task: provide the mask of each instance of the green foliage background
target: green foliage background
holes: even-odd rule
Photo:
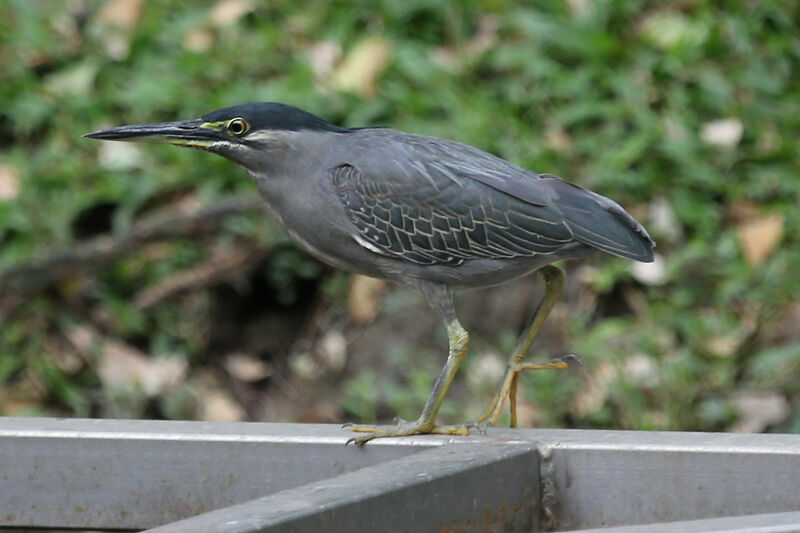
[[[102,3],[10,0],[0,4],[0,159],[19,184],[0,203],[0,269],[6,269],[105,232],[115,236],[151,213],[187,198],[204,205],[231,194],[256,194],[247,176],[220,158],[167,146],[149,146],[130,152],[80,138],[83,133],[111,125],[191,118],[215,108],[251,101],[271,100],[294,104],[344,125],[382,125],[465,141],[536,171],[553,173],[616,199],[650,228],[664,262],[664,279],[653,285],[633,276],[625,261],[598,256],[566,267],[579,282],[565,299],[562,338],[549,344],[584,356],[584,379],[544,374],[527,378],[526,396],[542,424],[563,426],[725,430],[753,413],[742,407],[742,398],[769,398],[785,406],[756,428],[800,432],[800,216],[800,4],[790,1],[640,1],[442,2],[431,0],[356,2],[303,1],[227,2],[246,7],[228,23],[219,20],[220,3],[156,1],[110,3],[137,15],[128,21],[108,15]],[[270,258],[257,267],[290,310],[303,305],[304,283],[317,283],[329,314],[343,316],[348,282],[295,250],[263,213],[235,216],[209,239],[168,242],[160,253],[149,247],[108,266],[74,274],[20,300],[0,284],[0,321],[0,414],[35,414],[180,417],[197,416],[198,381],[153,395],[108,387],[91,364],[65,364],[60,358],[64,330],[85,322],[153,357],[181,357],[189,363],[188,376],[220,371],[204,333],[217,288],[198,288],[143,311],[130,304],[133,294],[206,259],[209,249],[255,242]],[[415,417],[440,362],[411,335],[391,358],[395,371],[421,359],[429,362],[399,376],[375,367],[349,367],[334,377],[334,414],[326,418],[286,411],[275,416],[286,419],[391,418],[392,411]],[[347,91],[314,62],[332,49],[334,72],[360,49],[378,42],[387,47],[387,61],[364,90]],[[746,260],[740,235],[746,225],[772,216],[783,235],[761,263]],[[726,145],[703,139],[704,126],[726,118],[742,126],[742,135]],[[511,347],[516,329],[479,334],[477,346]],[[278,372],[291,376],[293,366],[280,365],[287,352],[265,350],[254,355],[271,358]],[[475,416],[477,402],[448,407],[447,417]],[[382,317],[404,312],[402,296],[391,293]],[[252,386],[280,394],[274,376]],[[488,397],[477,388],[462,384],[462,396]],[[580,306],[582,292],[593,294],[591,306]],[[433,345],[443,350],[441,332]]]

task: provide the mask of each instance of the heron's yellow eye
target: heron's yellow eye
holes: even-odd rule
[[[234,118],[228,122],[227,127],[228,129],[233,135],[240,136],[247,132],[249,128],[248,123],[244,119],[240,118]]]

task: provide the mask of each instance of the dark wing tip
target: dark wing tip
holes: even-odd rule
[[[654,261],[654,250],[656,243],[649,235],[645,228],[639,223],[620,206],[614,202],[604,197],[600,197],[612,203],[608,210],[618,222],[628,228],[633,234],[633,238],[632,246],[626,249],[631,252],[620,256],[634,260],[647,263]]]
[[[653,249],[656,245],[643,226],[639,223],[617,203],[605,197],[553,176],[547,175],[541,179],[548,184],[555,194],[554,203],[564,214],[566,223],[573,232],[576,240],[613,255],[642,262],[651,262],[655,259]]]

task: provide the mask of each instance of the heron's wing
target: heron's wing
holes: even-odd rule
[[[371,174],[353,165],[345,164],[331,170],[332,182],[348,215],[358,232],[357,240],[364,246],[376,252],[397,257],[420,264],[450,263],[455,265],[472,258],[508,258],[555,252],[574,241],[572,232],[560,214],[549,205],[533,205],[475,181],[449,179],[433,170],[417,171],[401,176]]]
[[[537,174],[473,147],[452,141],[380,129],[360,145],[350,161],[331,170],[331,178],[348,215],[358,231],[359,243],[375,251],[424,264],[457,263],[470,258],[506,258],[558,252],[564,247],[580,243],[621,257],[648,262],[653,260],[653,242],[643,227],[620,206],[609,199],[548,174]]]

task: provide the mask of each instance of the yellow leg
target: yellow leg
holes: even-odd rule
[[[569,368],[566,358],[545,363],[525,363],[524,359],[544,322],[563,292],[565,276],[562,270],[553,266],[545,266],[540,271],[545,281],[545,294],[535,312],[527,332],[511,355],[502,383],[486,412],[474,422],[460,425],[436,426],[435,422],[436,416],[457,371],[467,354],[468,335],[455,317],[449,290],[442,291],[442,287],[426,286],[420,287],[430,303],[446,320],[449,340],[449,355],[419,418],[412,422],[401,421],[395,426],[384,427],[371,425],[349,425],[351,431],[367,434],[352,438],[347,443],[363,444],[375,438],[404,436],[422,434],[468,435],[470,428],[478,427],[482,429],[497,422],[506,397],[510,399],[511,427],[516,427],[517,422],[516,399],[518,373],[524,370],[559,369]]]
[[[350,431],[368,433],[365,435],[349,439],[347,443],[363,444],[375,438],[405,436],[417,434],[435,434],[468,435],[470,431],[466,425],[444,426],[435,426],[436,416],[448,390],[459,367],[466,356],[468,347],[468,334],[456,319],[452,319],[447,325],[449,341],[449,353],[448,358],[418,419],[412,422],[402,421],[393,427],[350,425]]]
[[[502,410],[505,399],[509,397],[509,406],[511,414],[511,427],[516,427],[517,422],[516,409],[517,379],[519,372],[526,370],[565,369],[569,366],[566,360],[557,360],[545,363],[525,363],[524,359],[537,335],[550,312],[563,293],[565,278],[565,274],[560,268],[549,265],[540,270],[545,282],[545,294],[535,312],[528,330],[512,353],[507,366],[503,380],[488,409],[474,423],[481,427],[495,424]]]

